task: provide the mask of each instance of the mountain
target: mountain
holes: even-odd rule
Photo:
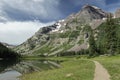
[[[43,55],[48,56],[57,55],[58,53],[74,51],[78,52],[79,51],[83,49],[87,49],[89,46],[88,39],[90,35],[89,31],[87,30],[89,25],[95,31],[93,32],[97,32],[97,30],[95,30],[101,23],[105,22],[106,17],[107,19],[108,12],[106,12],[99,8],[95,6],[87,5],[85,5],[78,13],[74,14],[72,14],[65,19],[57,21],[55,24],[41,28],[38,32],[34,33],[36,34],[34,35],[25,42],[13,49],[16,51],[21,54],[26,55]],[[93,34],[96,35],[98,34]]]
[[[1,44],[2,44],[8,48],[10,48],[10,49],[15,47],[17,46],[13,45],[7,43],[1,42]]]
[[[19,55],[10,49],[9,49],[1,43],[0,44],[0,59],[12,59],[10,60],[15,59],[21,56],[19,56]]]

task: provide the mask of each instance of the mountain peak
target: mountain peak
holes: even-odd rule
[[[87,4],[85,5],[84,5],[82,9],[94,8],[95,9],[101,9],[96,6],[91,5]]]
[[[85,8],[91,7],[91,5],[87,4],[83,6],[83,10]]]

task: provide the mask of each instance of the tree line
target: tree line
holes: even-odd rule
[[[19,54],[15,52],[10,49],[9,49],[0,43],[0,58],[3,59],[17,59],[21,57]]]

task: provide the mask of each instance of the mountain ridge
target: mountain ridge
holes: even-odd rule
[[[80,51],[82,49],[87,49],[89,46],[88,40],[89,34],[87,31],[84,31],[84,28],[89,25],[91,26],[94,31],[94,32],[98,32],[95,29],[106,20],[108,12],[106,12],[99,8],[94,6],[89,5],[85,5],[78,13],[74,14],[72,14],[65,19],[57,21],[55,24],[45,27],[42,28],[37,32],[30,38],[27,41],[20,45],[15,48],[14,50],[21,54],[26,55],[45,55],[49,56],[54,55],[61,52],[70,51]]]

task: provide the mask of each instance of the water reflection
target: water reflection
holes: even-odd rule
[[[59,62],[53,61],[39,60],[30,60],[28,61],[22,61],[18,63],[20,64],[15,64],[17,65],[10,67],[13,69],[21,73],[21,74],[30,73],[36,71],[42,71],[46,70],[53,69],[60,67],[61,66],[57,63]]]
[[[4,70],[6,69],[13,66],[18,63],[19,63],[19,60],[0,60],[0,72],[6,71]]]
[[[17,61],[5,61],[1,60],[0,63],[0,80],[18,80],[17,77],[21,75],[23,75],[27,73],[30,73],[36,71],[43,71],[51,69],[59,68],[60,67],[59,62],[60,64],[60,61],[56,61],[42,60],[31,60]]]

